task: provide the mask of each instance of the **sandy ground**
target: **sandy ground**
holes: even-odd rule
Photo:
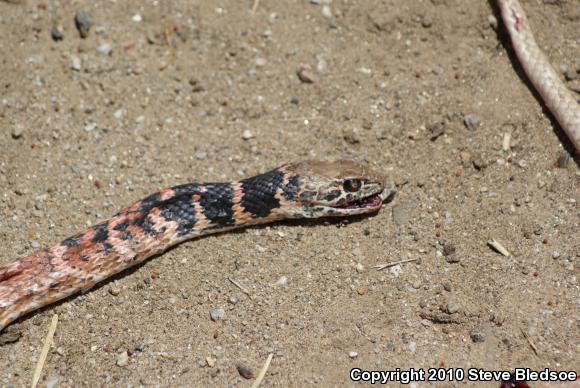
[[[193,181],[227,181],[254,174],[293,160],[350,156],[367,161],[396,182],[398,195],[375,216],[356,220],[283,223],[190,241],[90,292],[28,317],[7,328],[1,337],[21,335],[17,341],[0,346],[0,386],[28,386],[53,313],[59,313],[59,323],[41,381],[41,386],[251,386],[238,370],[241,365],[255,375],[271,352],[274,357],[262,386],[350,386],[349,369],[461,368],[578,370],[580,345],[578,266],[579,248],[579,169],[573,158],[564,163],[570,148],[519,72],[492,3],[472,0],[386,1],[338,0],[317,5],[305,0],[260,2],[254,15],[251,1],[56,1],[0,2],[0,264],[72,235],[161,187]],[[574,0],[523,1],[538,40],[552,62],[570,77],[569,86],[580,91],[580,3]],[[93,25],[83,40],[73,24],[76,10],[85,9]],[[493,238],[513,254],[504,258],[485,243]],[[377,272],[374,265],[408,259],[419,260]],[[224,318],[214,323],[209,311],[223,307]],[[303,76],[316,82],[303,83],[296,74],[300,65],[308,67]],[[252,300],[230,282],[228,277],[251,290]],[[51,39],[52,26],[61,26],[62,41]],[[475,383],[447,381],[440,386],[467,386]],[[510,149],[502,150],[505,134],[511,134]],[[537,349],[536,355],[522,332],[526,333]]]

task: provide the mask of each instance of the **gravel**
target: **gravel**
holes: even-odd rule
[[[87,37],[90,29],[92,25],[90,18],[87,12],[82,9],[78,9],[75,15],[75,25],[80,35],[83,39]]]
[[[210,310],[210,316],[212,321],[216,322],[222,319],[225,314],[225,310],[222,308],[214,308]]]
[[[480,120],[477,116],[469,114],[464,116],[464,124],[468,130],[473,131],[477,130],[479,128],[480,124]]]

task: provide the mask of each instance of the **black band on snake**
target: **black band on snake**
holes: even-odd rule
[[[121,210],[110,218],[54,245],[0,267],[0,331],[24,314],[90,288],[96,284],[181,242],[200,236],[252,225],[287,219],[359,215],[378,211],[386,197],[393,192],[384,177],[361,164],[349,159],[342,159],[334,162],[304,161],[286,165],[257,176],[230,183],[185,184],[161,190]]]

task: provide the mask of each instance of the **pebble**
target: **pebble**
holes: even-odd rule
[[[46,388],[53,388],[57,387],[59,382],[60,378],[59,376],[51,376],[46,382]]]
[[[276,282],[274,285],[279,286],[286,286],[288,283],[288,277],[286,276],[281,276]]]
[[[561,257],[561,253],[557,251],[554,251],[552,254],[552,258],[555,259],[557,259]]]
[[[464,124],[468,130],[473,131],[477,130],[480,125],[480,120],[477,116],[469,114],[464,116]]]
[[[51,30],[51,36],[54,41],[59,41],[63,39],[63,27],[60,25],[54,25]]]
[[[21,126],[17,125],[12,130],[11,135],[13,139],[19,139],[22,135],[23,131]]]
[[[433,141],[437,139],[439,137],[444,134],[445,130],[445,127],[443,122],[440,121],[427,125],[427,129],[430,130],[431,134],[430,140]]]
[[[256,377],[256,374],[253,369],[244,363],[236,363],[236,368],[238,372],[243,378],[248,379],[252,379]]]
[[[445,307],[445,311],[450,314],[453,314],[459,311],[460,307],[458,303],[457,302],[453,300],[449,300],[446,305]]]
[[[125,298],[122,296],[118,296],[116,299],[116,303],[119,304],[119,305],[124,303],[125,302]]]
[[[237,295],[233,295],[229,297],[228,302],[233,305],[236,305],[239,301],[239,297]]]
[[[245,140],[249,140],[255,137],[250,130],[244,130],[242,134],[242,139]]]
[[[102,43],[97,49],[97,50],[99,53],[107,56],[110,55],[113,49],[113,48],[112,44],[105,42],[106,43]]]
[[[40,244],[37,240],[33,240],[31,243],[31,247],[34,249],[38,249],[40,248]]]
[[[90,29],[92,25],[89,15],[82,9],[78,9],[75,15],[75,25],[80,35],[83,39],[87,37]]]
[[[477,343],[480,342],[484,342],[486,337],[486,335],[481,328],[476,328],[471,331],[470,336],[473,342]]]
[[[576,79],[577,78],[577,74],[576,70],[571,67],[566,66],[562,66],[561,69],[561,71],[567,81],[572,81]]]
[[[140,14],[136,14],[134,15],[133,15],[131,19],[132,19],[133,22],[138,23],[142,21],[142,16]]]
[[[86,125],[85,125],[84,129],[86,132],[90,132],[97,128],[97,124],[93,122],[91,122]]]
[[[223,308],[215,308],[210,310],[210,316],[212,321],[216,322],[223,318],[225,311]]]
[[[75,71],[80,71],[81,69],[82,63],[80,58],[76,56],[72,55],[74,56],[71,56],[71,68]]]
[[[207,156],[207,152],[199,151],[194,153],[194,157],[199,160],[202,160],[206,158]]]
[[[208,356],[205,360],[206,360],[206,362],[207,366],[211,368],[214,367],[217,360],[214,358]]]
[[[488,25],[495,30],[497,29],[498,25],[498,21],[496,17],[494,15],[490,14],[487,18]]]
[[[123,109],[119,109],[115,111],[113,115],[115,118],[119,120],[123,118],[124,113]]]
[[[265,58],[257,57],[255,63],[257,67],[262,67],[266,65],[267,64],[267,60]]]
[[[120,367],[124,367],[128,365],[129,361],[129,357],[127,351],[123,351],[125,352],[120,353],[117,358],[116,365]]]
[[[300,81],[304,83],[314,83],[317,81],[312,73],[312,69],[310,65],[306,64],[300,64],[297,71],[297,75]]]
[[[120,294],[121,290],[119,287],[112,287],[108,290],[110,294],[114,296],[118,296]]]
[[[358,357],[358,353],[354,351],[350,351],[349,354],[348,354],[351,359],[357,358]]]
[[[332,18],[332,12],[330,6],[326,5],[325,4],[322,8],[322,15],[327,18]]]
[[[299,104],[299,98],[297,96],[293,96],[290,101],[292,104],[297,105]]]
[[[566,168],[568,165],[571,158],[570,154],[565,151],[562,151],[558,158],[557,163],[558,168]]]
[[[431,27],[433,23],[433,19],[429,15],[425,15],[422,19],[422,21],[421,23],[424,28],[429,28]]]

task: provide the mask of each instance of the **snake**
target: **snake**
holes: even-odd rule
[[[80,292],[86,292],[102,281],[165,251],[172,246],[193,238],[243,227],[290,219],[363,215],[379,211],[385,199],[394,194],[394,186],[388,184],[387,179],[367,165],[349,158],[333,161],[308,160],[286,164],[265,173],[237,181],[221,183],[190,183],[162,189],[120,210],[107,220],[98,223],[54,245],[37,251],[0,267],[0,332],[11,323],[28,313]]]
[[[527,17],[519,1],[515,0],[497,0],[505,27],[511,39],[513,49],[528,78],[542,98],[546,106],[550,110],[573,145],[577,153],[580,153],[580,105],[577,99],[562,81],[538,45],[535,39]]]

